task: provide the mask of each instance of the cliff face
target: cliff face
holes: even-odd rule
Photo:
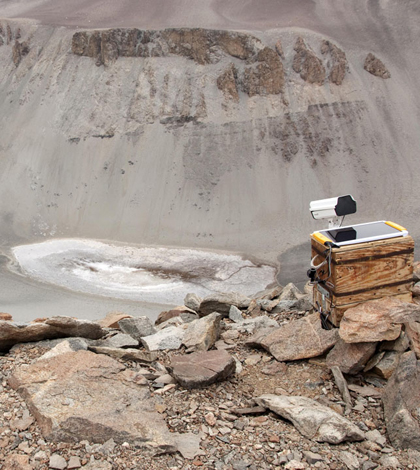
[[[79,31],[4,20],[0,22],[0,91],[2,138],[0,142],[0,170],[3,176],[0,202],[1,232],[4,245],[54,236],[71,236],[114,239],[128,242],[162,244],[236,250],[274,260],[281,250],[307,240],[310,232],[319,226],[310,221],[309,200],[351,193],[359,202],[359,221],[388,218],[407,225],[416,237],[420,231],[420,223],[412,218],[419,213],[411,185],[419,175],[417,155],[420,139],[416,123],[411,117],[418,116],[417,99],[411,100],[412,79],[383,54],[381,65],[391,70],[392,77],[374,75],[363,68],[370,49],[345,47],[329,37],[306,30],[272,30],[263,34],[201,29],[142,30],[133,28]]]

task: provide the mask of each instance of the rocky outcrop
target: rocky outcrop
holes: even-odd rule
[[[273,49],[266,47],[258,52],[255,65],[246,68],[241,83],[243,91],[250,96],[260,95],[279,94],[283,92],[285,79],[283,65],[278,54]]]
[[[293,70],[297,73],[299,73],[302,79],[309,83],[314,84],[321,85],[324,83],[326,75],[326,71],[322,62],[316,55],[305,43],[302,37],[299,37],[296,42],[294,48],[296,52],[293,62]]]
[[[153,31],[134,29],[123,29],[117,28],[103,31],[81,32],[74,33],[72,41],[72,52],[77,55],[91,57],[96,60],[97,65],[110,65],[119,57],[161,57],[173,54],[193,60],[201,65],[218,62],[223,54],[242,60],[246,60],[255,55],[262,46],[261,42],[253,36],[243,33],[195,28],[168,29],[160,31]]]
[[[98,339],[105,336],[106,332],[96,323],[90,321],[77,319],[66,317],[53,317],[44,321],[21,325],[16,323],[5,321],[0,321],[0,351],[4,351],[9,349],[15,344],[20,343],[67,337],[82,337],[92,339]]]
[[[330,42],[330,41],[324,40],[321,47],[321,52],[323,55],[330,54],[332,61],[330,68],[329,75],[329,81],[337,85],[341,85],[344,79],[347,69],[347,61],[345,53],[339,48]]]
[[[373,55],[375,54],[369,53],[366,58],[364,64],[364,69],[373,75],[384,79],[388,79],[392,76],[382,61]]]
[[[112,437],[115,442],[128,442],[154,452],[175,452],[174,443],[162,418],[154,409],[154,402],[147,387],[137,385],[136,374],[128,370],[117,361],[106,356],[86,351],[79,351],[60,355],[46,360],[40,360],[26,368],[18,369],[9,379],[10,385],[24,396],[32,413],[36,418],[46,439],[55,441],[74,442],[84,439],[102,444]]]
[[[237,69],[232,62],[228,67],[217,79],[217,85],[218,89],[224,93],[225,98],[233,100],[237,102],[239,101],[239,97],[237,85]]]

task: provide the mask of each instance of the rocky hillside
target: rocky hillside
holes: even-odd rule
[[[0,20],[0,92],[2,137],[0,145],[0,170],[3,176],[0,202],[1,236],[3,246],[55,236],[72,236],[113,239],[121,241],[235,250],[273,261],[281,250],[307,240],[309,232],[318,227],[311,221],[308,206],[310,200],[351,192],[359,203],[359,222],[386,217],[407,226],[415,237],[419,235],[418,208],[412,188],[418,178],[417,150],[420,144],[417,120],[418,112],[414,55],[406,44],[406,34],[396,35],[394,47],[386,49],[375,32],[357,41],[333,27],[330,35],[308,29],[286,28],[258,32],[176,28],[155,30],[126,28],[84,30],[38,24],[28,20]],[[388,18],[382,20],[395,32],[402,31],[401,23]],[[411,28],[411,36],[417,38],[417,28]]]

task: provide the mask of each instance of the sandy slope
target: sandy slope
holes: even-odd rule
[[[0,46],[0,103],[1,241],[6,252],[11,245],[54,237],[82,237],[115,240],[133,243],[187,246],[237,251],[273,261],[284,251],[307,241],[310,231],[323,226],[311,220],[308,209],[309,200],[350,193],[359,201],[359,211],[349,222],[389,219],[405,225],[416,238],[420,236],[419,208],[416,188],[419,180],[418,150],[420,146],[419,117],[419,7],[416,1],[234,1],[50,2],[0,2],[0,17],[14,19],[0,21],[5,30],[7,23],[15,33],[20,26],[22,39],[30,42],[30,51],[16,68],[12,60],[12,44]],[[71,54],[71,38],[76,29],[111,26],[149,28],[189,26],[247,30],[272,49],[280,38],[285,54],[286,85],[284,95],[248,96],[241,91],[238,103],[226,99],[216,85],[216,79],[233,59],[228,57],[204,66],[184,57],[120,58],[111,67],[96,66],[94,60]],[[293,72],[294,44],[300,34],[320,58],[320,44],[327,38],[346,52],[349,70],[342,85],[310,85]],[[387,81],[363,71],[364,60],[369,51],[381,58],[392,74]],[[181,122],[179,116],[191,116],[192,122]]]

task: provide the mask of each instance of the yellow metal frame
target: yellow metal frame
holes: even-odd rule
[[[405,231],[407,230],[403,227],[402,226],[390,221],[385,221],[386,224],[400,231]]]
[[[332,240],[319,232],[314,232],[312,235],[313,238],[321,244],[324,245],[325,242],[332,242]]]

